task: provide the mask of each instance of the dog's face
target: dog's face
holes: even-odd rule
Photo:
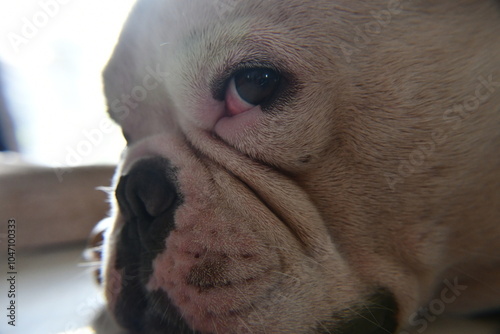
[[[497,4],[493,1],[443,1],[439,3],[407,1],[189,1],[141,0],[134,9],[104,76],[110,114],[122,126],[128,145],[116,177],[115,220],[106,235],[104,284],[111,311],[122,326],[143,333],[392,333],[430,293],[447,257],[448,225],[462,214],[454,211],[462,202],[451,198],[464,171],[479,168],[478,159],[498,148],[498,134],[488,130],[499,126],[498,112],[492,108],[499,100],[489,87],[478,88],[483,97],[479,113],[471,113],[468,119],[442,114],[478,86],[477,76],[500,72],[493,55],[499,49]],[[400,164],[419,147],[433,142],[432,154],[426,155],[416,171],[399,175]],[[487,185],[498,180],[493,172],[497,159],[470,183]],[[460,120],[478,125],[449,131]],[[460,182],[460,190],[472,191]],[[474,143],[462,139],[474,136]],[[481,150],[469,149],[480,144]]]

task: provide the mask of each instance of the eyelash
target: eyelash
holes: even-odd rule
[[[213,98],[219,101],[223,101],[225,97],[225,93],[228,86],[232,78],[240,72],[248,69],[257,68],[268,68],[272,69],[278,73],[282,75],[282,72],[277,68],[271,64],[267,63],[253,62],[244,62],[237,65],[233,67],[227,69],[211,83]]]
[[[244,63],[241,63],[234,67],[228,69],[212,82],[211,86],[212,96],[217,101],[225,101],[227,88],[232,79],[239,73],[245,70],[258,68],[267,69],[271,69],[280,75],[281,81],[274,95],[266,102],[260,105],[262,110],[265,111],[273,109],[274,105],[280,102],[287,102],[297,90],[299,86],[293,76],[271,64],[266,62],[248,62]]]

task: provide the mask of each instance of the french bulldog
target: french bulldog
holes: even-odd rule
[[[110,116],[120,124],[128,144],[115,176],[111,215],[104,236],[102,282],[109,308],[118,323],[129,331],[143,333],[337,333],[420,333],[440,314],[476,314],[500,308],[500,2],[495,0],[374,0],[370,1],[222,0],[139,0],[131,13],[103,76]]]

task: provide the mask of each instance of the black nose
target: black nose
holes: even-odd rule
[[[145,249],[150,250],[154,250],[161,248],[168,234],[174,227],[174,216],[175,210],[182,200],[177,190],[176,179],[176,170],[170,166],[168,160],[160,157],[155,157],[142,160],[133,165],[129,173],[121,178],[116,190],[116,196],[121,212],[124,217],[126,224],[132,229],[131,233],[137,233],[136,238],[139,238],[140,242]]]
[[[158,323],[149,319],[154,313],[151,308],[158,307],[156,299],[150,302],[151,293],[146,290],[146,285],[150,278],[153,270],[152,265],[154,258],[166,248],[166,239],[175,226],[174,218],[177,207],[182,204],[182,197],[179,193],[176,178],[176,169],[171,166],[168,160],[160,157],[155,157],[142,160],[134,164],[127,175],[122,176],[116,189],[116,196],[124,222],[116,243],[116,257],[115,268],[121,272],[122,277],[121,290],[114,311],[115,317],[119,324],[126,328],[142,333],[156,333],[152,330],[146,330],[150,323]]]

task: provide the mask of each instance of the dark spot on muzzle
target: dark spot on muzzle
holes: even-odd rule
[[[142,295],[144,303],[139,303],[143,308],[139,314],[128,314],[127,310],[124,314],[122,309],[117,309],[115,316],[118,320],[119,324],[131,331],[126,333],[149,334],[163,334],[167,333],[178,334],[199,334],[199,332],[193,330],[186,324],[178,310],[174,307],[167,294],[163,291],[158,290]],[[122,302],[117,307],[127,301],[123,298],[128,298],[123,295],[122,299],[117,302]],[[126,314],[129,318],[124,318]],[[129,296],[132,298],[137,296]]]
[[[155,291],[149,295],[148,309],[146,313],[145,324],[144,329],[139,333],[158,334],[172,333],[181,334],[197,334],[200,332],[193,331],[183,320],[179,312],[172,304],[167,294],[162,291]]]
[[[187,328],[180,316],[176,316],[175,307],[171,305],[168,296],[164,296],[156,292],[147,291],[145,287],[149,280],[153,271],[152,264],[155,257],[165,249],[165,243],[169,234],[175,227],[174,217],[176,210],[183,202],[176,179],[176,171],[165,158],[155,157],[142,160],[134,164],[127,175],[122,176],[116,190],[116,196],[124,222],[117,241],[116,248],[117,255],[115,267],[121,274],[121,290],[117,300],[114,312],[116,319],[120,325],[131,330],[142,333],[155,333],[154,329],[149,326],[164,326],[163,330],[172,328],[177,333],[183,333],[180,329]],[[167,317],[163,315],[165,322],[151,319],[157,308],[163,312],[171,314]]]
[[[396,333],[398,326],[397,316],[398,312],[398,307],[394,295],[390,292],[384,289],[380,289],[368,298],[365,302],[347,309],[343,312],[335,313],[330,321],[322,323],[317,327],[317,333],[354,334],[391,334]]]

